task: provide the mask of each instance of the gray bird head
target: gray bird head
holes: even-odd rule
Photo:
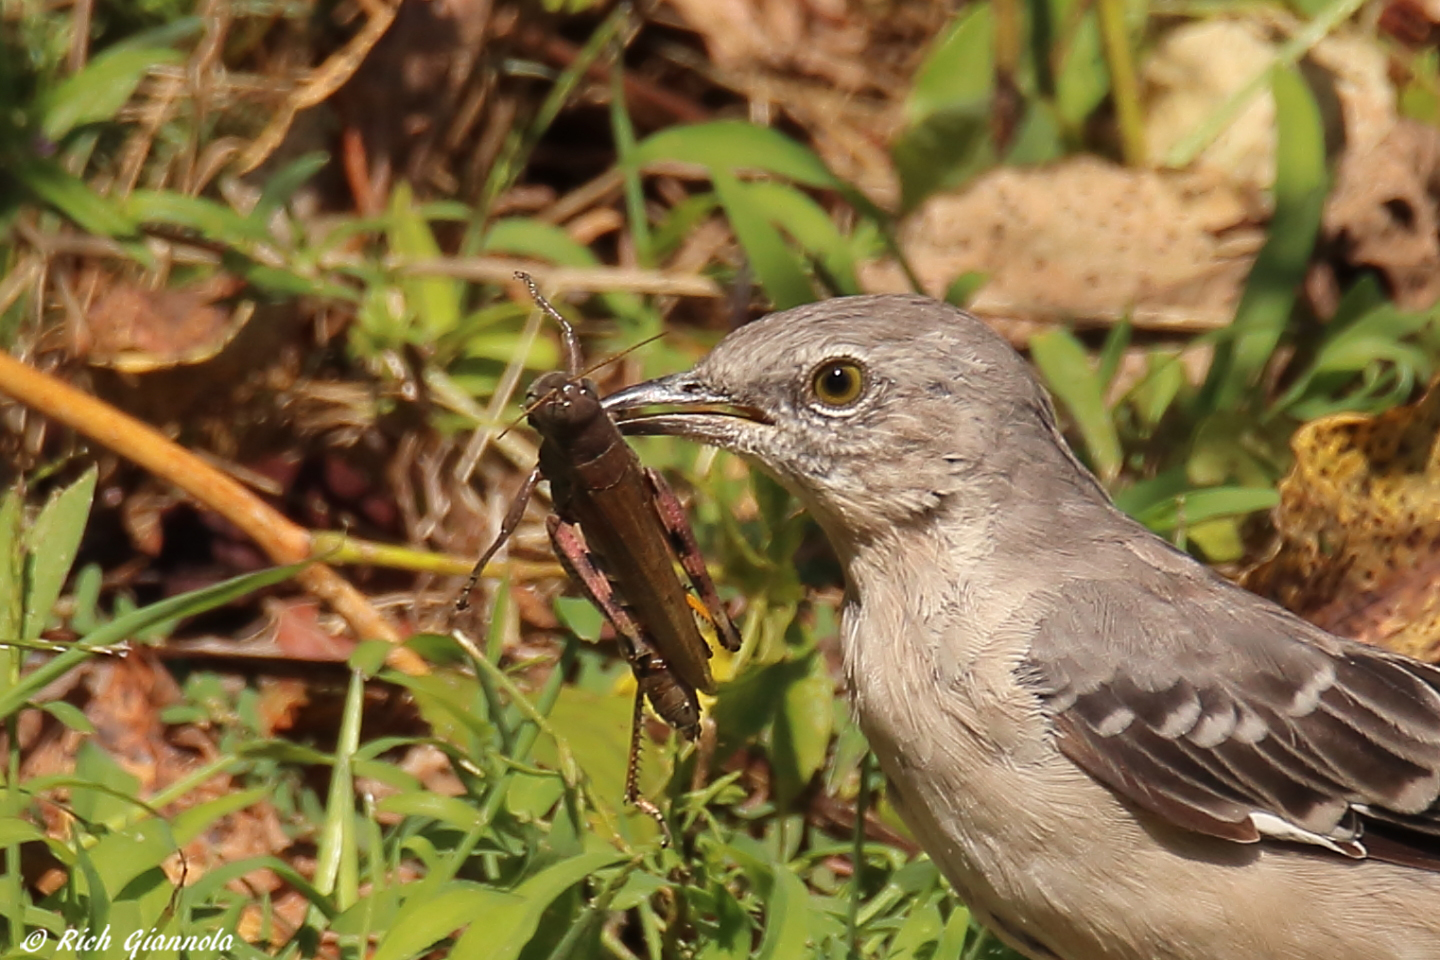
[[[995,489],[1027,471],[1074,473],[1077,466],[1062,443],[1057,450],[1050,402],[1024,362],[1006,342],[973,316],[942,302],[910,295],[875,295],[834,299],[772,314],[729,335],[690,371],[638,384],[605,400],[627,433],[680,435],[714,444],[761,464],[801,498],[843,553],[855,542],[915,525],[936,514],[947,501],[975,495],[989,507],[998,502]],[[637,412],[655,405],[673,408],[668,412]]]

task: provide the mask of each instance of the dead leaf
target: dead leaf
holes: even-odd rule
[[[1182,24],[1160,37],[1142,68],[1146,99],[1145,118],[1146,150],[1153,162],[1160,162],[1179,143],[1185,140],[1240,88],[1272,65],[1276,47],[1270,30],[1256,17],[1229,19],[1220,18]],[[1247,189],[1264,190],[1273,182],[1275,165],[1275,106],[1267,88],[1257,93],[1225,130],[1196,157],[1195,168],[1207,170]]]
[[[1334,632],[1432,661],[1440,659],[1440,593],[1434,588],[1440,575],[1440,447],[1436,444],[1440,423],[1440,389],[1434,385],[1418,403],[1373,416],[1339,414],[1308,423],[1291,439],[1297,462],[1280,486],[1281,502],[1274,515],[1281,542],[1275,555],[1246,574],[1245,585]]]
[[[900,240],[926,292],[942,297],[950,283],[966,272],[983,272],[989,279],[972,304],[976,312],[1032,320],[1115,319],[1130,314],[1138,327],[1208,328],[1228,324],[1261,237],[1240,197],[1228,187],[1189,176],[1126,168],[1092,157],[1076,157],[1042,168],[996,168],[959,195],[939,195],[926,202],[904,225]],[[893,264],[870,264],[862,273],[864,287],[877,292],[906,290],[905,281]]]
[[[83,330],[77,331],[73,348],[92,365],[114,368],[126,373],[142,373],[179,365],[199,363],[215,356],[229,343],[254,313],[254,304],[246,300],[233,308],[220,302],[238,292],[243,286],[235,277],[219,276],[187,288],[152,291],[119,280],[103,292],[87,313]]]
[[[1339,164],[1336,188],[1327,203],[1323,226],[1339,247],[1340,254],[1348,264],[1376,269],[1384,276],[1398,306],[1404,309],[1425,309],[1440,299],[1440,130],[1409,120],[1401,120],[1379,143],[1365,151],[1347,150]]]

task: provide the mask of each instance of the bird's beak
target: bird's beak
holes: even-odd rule
[[[624,433],[634,435],[673,435],[722,444],[732,440],[744,420],[753,423],[772,423],[770,417],[757,407],[741,403],[698,378],[692,370],[636,384],[610,395],[601,402],[604,409],[613,416]],[[646,408],[657,408],[672,408],[661,412]]]

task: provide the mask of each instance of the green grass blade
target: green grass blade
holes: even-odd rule
[[[305,564],[294,564],[236,577],[215,585],[155,603],[120,617],[85,636],[71,648],[24,676],[16,686],[0,694],[0,717],[9,716],[41,689],[90,657],[97,648],[115,645],[141,632],[165,623],[212,609],[259,589],[287,579],[303,568]]]
[[[1277,108],[1278,128],[1275,210],[1267,239],[1250,274],[1232,326],[1233,336],[1220,344],[1205,389],[1212,411],[1229,411],[1240,405],[1267,365],[1287,325],[1314,246],[1328,186],[1322,118],[1310,90],[1297,70],[1277,70],[1272,77]]]
[[[120,48],[106,51],[96,56],[79,72],[63,81],[50,92],[41,105],[41,129],[47,138],[58,141],[75,128],[84,124],[110,120],[126,103],[148,70],[155,65],[181,62],[184,58],[180,52],[171,49],[141,48]]]
[[[801,260],[785,242],[778,230],[772,225],[765,210],[755,201],[745,185],[730,173],[721,169],[712,169],[712,176],[716,191],[755,274],[776,308],[781,310],[813,301],[816,297]]]
[[[705,166],[715,171],[729,172],[743,170],[764,171],[811,187],[838,188],[841,183],[813,151],[778,131],[739,121],[716,121],[710,123],[668,128],[649,137],[634,149],[634,162],[639,166],[662,160],[673,160]]]
[[[1091,366],[1086,350],[1068,330],[1054,330],[1034,336],[1030,342],[1031,356],[1053,393],[1074,419],[1096,472],[1107,482],[1118,476],[1123,456],[1117,430],[1105,402],[1105,385]]]
[[[93,466],[75,482],[52,497],[36,518],[26,535],[26,585],[24,601],[24,620],[20,635],[23,640],[35,640],[46,627],[78,550],[89,515],[98,472]]]

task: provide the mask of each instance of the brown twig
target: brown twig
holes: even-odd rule
[[[160,434],[156,429],[61,381],[0,352],[0,391],[124,456],[158,476],[164,478],[245,532],[279,565],[309,561],[315,554],[310,533],[263,502],[243,485]],[[362,594],[324,563],[312,562],[295,577],[308,591],[329,604],[361,638],[379,638],[398,645],[401,638],[396,628],[373,607]],[[428,672],[427,664],[412,651],[398,646],[390,653],[389,664],[414,676]]]
[[[247,173],[261,165],[280,144],[297,114],[326,100],[351,77],[371,50],[393,23],[399,5],[370,0],[360,3],[369,17],[360,31],[343,47],[310,73],[304,82],[295,88],[281,105],[263,131],[241,156],[238,162],[238,172]]]

